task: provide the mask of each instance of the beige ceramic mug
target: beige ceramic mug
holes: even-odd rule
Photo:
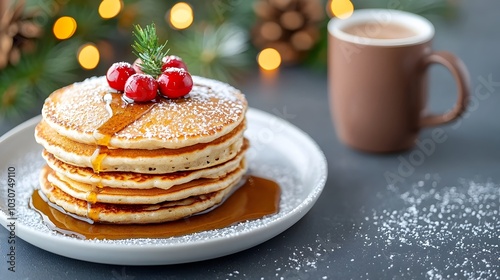
[[[422,16],[395,10],[367,9],[355,11],[348,19],[332,19],[329,23],[328,69],[330,106],[335,129],[340,140],[351,147],[370,152],[393,152],[407,149],[413,146],[421,128],[447,123],[459,117],[465,109],[469,94],[469,78],[466,68],[458,58],[447,52],[432,52],[431,43],[434,33],[434,26]],[[427,72],[429,65],[435,63],[442,64],[451,72],[457,83],[458,96],[455,106],[448,112],[437,116],[425,112],[427,97]]]

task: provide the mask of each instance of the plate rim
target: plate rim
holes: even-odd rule
[[[46,248],[48,247],[33,243],[33,239],[38,239],[56,242],[62,245],[70,245],[77,248],[82,247],[89,249],[107,250],[112,249],[117,252],[124,251],[132,253],[147,250],[151,252],[163,252],[166,250],[174,250],[189,247],[212,246],[222,242],[226,242],[235,239],[244,239],[250,235],[258,233],[264,236],[264,237],[244,248],[238,249],[231,252],[219,254],[218,256],[179,262],[168,262],[162,261],[150,265],[154,265],[184,263],[215,258],[242,251],[255,246],[261,244],[285,231],[301,219],[314,205],[324,189],[328,175],[327,161],[323,152],[313,138],[296,126],[285,120],[270,113],[257,109],[249,107],[247,113],[258,119],[271,119],[285,124],[296,133],[300,134],[311,145],[319,160],[319,173],[310,192],[307,195],[298,205],[283,216],[269,222],[262,226],[234,234],[223,236],[217,236],[207,239],[194,240],[187,243],[178,242],[167,244],[141,244],[137,246],[133,246],[121,244],[100,242],[89,242],[89,240],[83,240],[44,232],[40,232],[30,226],[20,223],[16,225],[16,235],[20,238],[34,246],[53,253],[75,259],[108,264],[130,264],[132,263],[110,261],[106,262],[96,261],[66,255]],[[18,125],[0,137],[0,148],[4,141],[33,126],[33,127],[42,119],[40,114]],[[7,216],[3,209],[0,209],[0,221],[3,227],[6,228]],[[21,230],[21,234],[26,236],[19,236],[19,230]],[[268,230],[275,227],[276,231]],[[149,265],[141,263],[137,265]]]

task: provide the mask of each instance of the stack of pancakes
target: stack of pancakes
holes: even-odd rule
[[[47,163],[40,175],[41,191],[52,203],[77,216],[97,222],[126,224],[133,223],[156,223],[175,220],[205,211],[222,202],[238,185],[246,171],[245,152],[249,143],[244,137],[247,103],[243,95],[236,89],[224,83],[195,76],[193,89],[187,96],[177,99],[157,98],[155,102],[128,104],[121,99],[121,95],[109,87],[105,77],[91,78],[56,91],[47,98],[42,110],[43,119],[36,127],[35,140],[44,147],[43,156]]]

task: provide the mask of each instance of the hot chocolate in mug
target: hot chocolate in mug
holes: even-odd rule
[[[469,78],[466,68],[460,59],[448,52],[434,52],[430,46],[435,33],[433,25],[426,19],[417,15],[396,10],[374,9],[356,10],[348,19],[332,19],[329,23],[328,70],[330,106],[335,128],[340,141],[354,148],[371,152],[393,152],[407,149],[413,146],[421,128],[444,124],[456,119],[465,110],[469,94]],[[425,112],[427,100],[427,71],[430,65],[435,63],[442,64],[451,72],[457,84],[457,100],[451,111],[436,115]]]

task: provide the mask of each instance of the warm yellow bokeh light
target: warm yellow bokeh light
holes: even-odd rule
[[[349,0],[330,0],[330,3],[329,8],[332,15],[338,18],[343,19],[349,18],[352,14],[354,10],[354,6],[352,2]]]
[[[105,19],[109,19],[114,17],[118,15],[121,10],[123,6],[123,4],[121,0],[103,0],[99,6],[98,11],[100,16]]]
[[[93,69],[98,65],[100,59],[100,55],[99,51],[95,45],[91,43],[88,43],[80,47],[77,57],[78,57],[78,62],[80,63],[81,67],[88,70]]]
[[[281,56],[277,50],[272,48],[266,48],[259,53],[257,60],[260,67],[265,70],[274,70],[278,68],[280,66],[281,62]]]
[[[190,5],[184,2],[179,2],[173,6],[170,12],[170,15],[169,19],[170,23],[174,28],[179,29],[185,29],[189,27],[193,22],[194,18],[193,13],[193,11]]]
[[[70,38],[75,32],[77,28],[77,24],[75,19],[71,17],[67,16],[63,16],[56,20],[53,27],[53,32],[56,38],[62,40]]]

